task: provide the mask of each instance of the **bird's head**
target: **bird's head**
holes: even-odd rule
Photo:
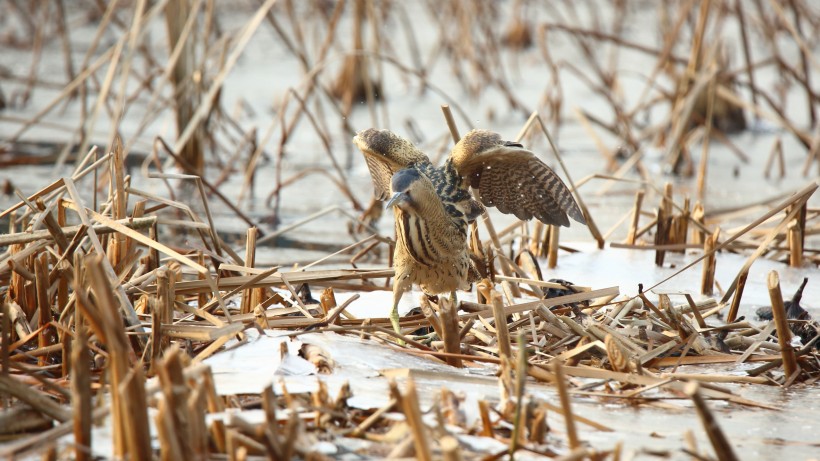
[[[440,201],[435,193],[432,183],[415,168],[405,168],[395,173],[392,178],[391,183],[391,197],[387,203],[388,207],[394,206],[405,212],[421,213],[426,207]]]

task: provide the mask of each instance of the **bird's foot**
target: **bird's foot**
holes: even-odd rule
[[[425,345],[430,346],[432,342],[440,339],[437,333],[433,332],[435,331],[422,335],[414,336],[413,339],[418,342]]]

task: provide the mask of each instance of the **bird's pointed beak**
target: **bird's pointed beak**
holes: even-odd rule
[[[395,192],[386,204],[386,208],[388,208],[392,207],[396,205],[403,200],[406,196],[406,194],[402,192]]]

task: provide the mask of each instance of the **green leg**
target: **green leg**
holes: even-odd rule
[[[452,291],[450,295],[450,300],[454,309],[455,309],[457,313],[457,310],[458,303],[457,298],[456,291]]]
[[[394,330],[396,333],[401,334],[400,317],[398,311],[397,306],[394,305],[390,313],[389,317]]]
[[[397,334],[401,335],[400,318],[398,311],[398,305],[402,295],[404,291],[402,286],[398,283],[394,283],[393,294],[393,305],[389,317],[394,330]],[[403,345],[406,343],[403,340],[399,339],[397,344]]]

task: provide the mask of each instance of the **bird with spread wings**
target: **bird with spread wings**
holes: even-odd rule
[[[521,144],[502,140],[501,135],[483,130],[471,130],[454,146],[443,167],[435,167],[426,155],[409,141],[387,130],[367,129],[358,133],[353,140],[363,153],[374,184],[376,197],[394,208],[396,237],[394,256],[393,306],[389,317],[396,332],[400,333],[398,304],[402,294],[416,284],[429,296],[449,292],[454,303],[456,289],[466,289],[479,278],[468,251],[467,230],[470,223],[483,213],[485,206],[494,207],[506,214],[512,214],[522,220],[536,219],[548,225],[569,226],[569,218],[586,225],[584,216],[569,190],[557,174]],[[469,188],[477,190],[478,201],[473,198]]]

